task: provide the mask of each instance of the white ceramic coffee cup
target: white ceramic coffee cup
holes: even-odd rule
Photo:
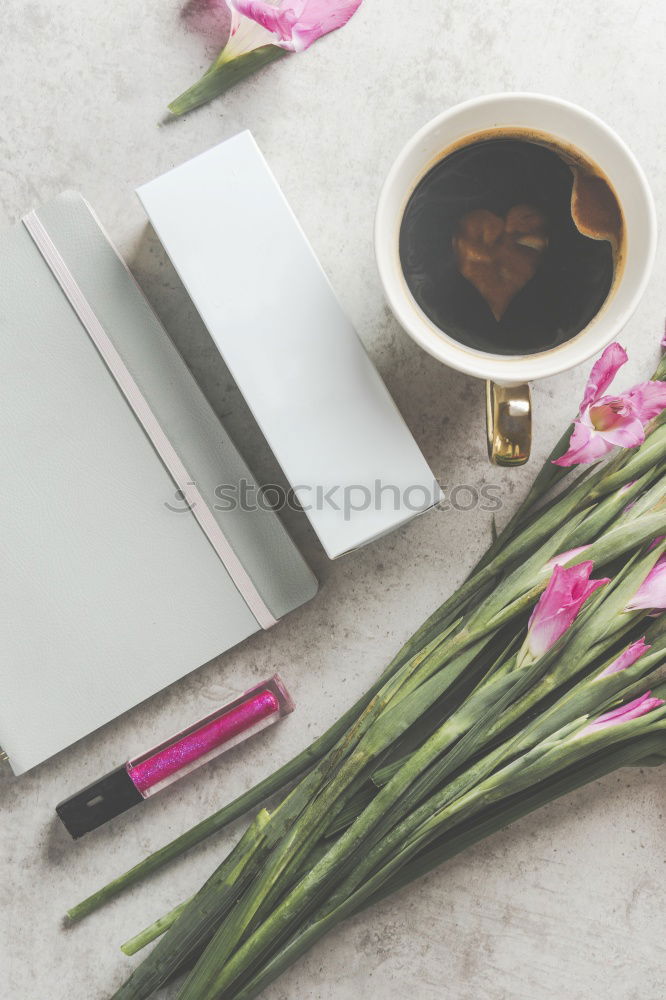
[[[656,216],[652,196],[643,171],[626,144],[595,115],[571,103],[548,96],[526,93],[506,93],[480,97],[456,106],[433,119],[410,139],[395,159],[380,193],[375,225],[375,250],[381,280],[391,309],[407,333],[431,355],[454,369],[489,381],[489,452],[493,460],[506,465],[522,464],[529,455],[530,405],[528,383],[570,369],[600,352],[618,334],[633,313],[645,289],[651,271],[656,245]],[[428,318],[413,298],[402,273],[398,248],[400,226],[408,199],[422,177],[453,145],[482,130],[511,127],[533,129],[575,147],[601,168],[611,182],[624,214],[626,258],[611,294],[599,312],[577,336],[555,348],[531,355],[506,356],[477,351],[457,342]],[[507,436],[504,460],[500,441],[491,439],[496,434]]]

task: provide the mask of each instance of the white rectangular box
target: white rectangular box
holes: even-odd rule
[[[389,532],[440,500],[434,476],[338,301],[332,287],[251,134],[247,130],[137,189],[139,196],[158,235],[329,556],[333,558]]]

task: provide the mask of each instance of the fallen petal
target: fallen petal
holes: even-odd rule
[[[360,6],[361,0],[287,0],[280,4],[271,3],[266,0],[228,0],[229,4],[241,14],[260,25],[273,34],[273,43],[291,51],[299,52],[305,49],[320,37],[345,25]]]

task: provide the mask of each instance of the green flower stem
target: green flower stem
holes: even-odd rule
[[[363,858],[334,892],[325,908],[336,906],[342,902],[372,870],[383,855],[381,843],[393,827],[411,813],[426,797],[437,789],[460,764],[460,753],[442,757],[442,752],[452,743],[441,738],[454,720],[450,720],[447,726],[416,751],[382,789],[346,834],[351,840],[356,833],[355,853],[359,853],[359,836],[366,828],[367,836],[363,846]],[[461,723],[457,735],[465,733],[472,738],[464,755],[466,759],[475,754],[483,744],[483,731],[497,708],[506,703],[505,691],[512,697],[517,672],[501,678],[503,690],[490,683],[465,704],[458,714]],[[484,757],[473,767],[448,785],[452,799],[500,765],[511,753],[513,744],[518,744],[518,737]],[[539,735],[537,731],[530,746],[539,741]],[[524,737],[529,744],[529,734]],[[536,665],[531,668],[534,676]]]
[[[535,790],[517,797],[509,796],[500,804],[500,809],[492,808],[483,812],[470,823],[460,824],[454,828],[451,835],[445,834],[429,849],[422,853],[416,861],[408,865],[387,883],[384,888],[364,905],[370,905],[400,888],[472,844],[536,808],[619,767],[642,764],[650,754],[655,762],[663,762],[666,745],[663,735],[650,734],[621,745],[607,753],[593,755],[582,764],[578,763],[558,773],[555,777],[538,783]]]
[[[400,803],[394,808],[386,830],[444,781],[448,776],[468,762],[507,728],[514,703],[525,705],[525,710],[540,700],[539,696],[530,698],[531,693],[539,690],[557,668],[557,663],[574,656],[572,649],[580,639],[586,623],[596,618],[593,598],[586,610],[552,648],[538,660],[516,670],[514,657],[492,674],[488,682],[480,685],[462,707],[461,714],[471,716],[473,724],[461,728],[460,738],[451,752],[437,761],[430,761],[427,769],[401,797]],[[414,761],[418,759],[419,750],[404,760],[406,769],[412,769]],[[373,834],[374,842],[386,832],[380,823]],[[482,695],[490,706],[490,710],[484,710]],[[504,683],[503,689],[498,687],[498,681]]]
[[[472,815],[481,808],[491,805],[507,795],[514,795],[567,767],[616,743],[630,740],[649,730],[653,732],[662,731],[665,739],[664,722],[666,708],[661,708],[641,717],[582,736],[577,733],[587,724],[586,716],[542,741],[529,751],[509,763],[453,801],[449,800],[449,789],[436,793],[408,818],[399,835],[397,826],[390,836],[396,843],[409,849],[430,842],[433,834],[438,835]]]
[[[373,723],[409,674],[419,666],[437,646],[432,643],[432,649],[428,648],[416,656],[382,686],[382,691],[370,702],[337,744],[293,790],[262,826],[261,861],[264,866],[263,896],[269,891],[271,884],[290,870],[312,843],[318,831],[313,823],[308,834],[301,813],[308,817],[313,808],[307,804],[318,800],[315,796],[330,772],[334,771]],[[115,995],[115,1000],[143,1000],[168,979],[206,942],[227,911],[228,892],[226,881],[221,895],[210,880],[185,908],[184,912],[159,942],[153,951]],[[226,878],[230,861],[236,856],[233,851],[213,879]],[[241,875],[251,880],[250,866],[246,865]],[[341,773],[347,774],[351,765],[342,763]]]
[[[593,561],[595,568],[605,566],[622,556],[653,540],[660,535],[666,533],[666,510],[660,510],[654,513],[646,513],[634,519],[611,528],[600,537],[591,543],[590,548],[573,559],[566,565],[573,565],[580,562]]]
[[[266,919],[264,923],[269,924],[286,909],[287,916],[277,918],[290,927],[318,897],[324,885],[330,881],[349,857],[359,850],[365,838],[377,828],[377,824],[388,815],[390,827],[405,810],[405,792],[461,733],[468,731],[478,717],[485,719],[492,715],[500,705],[508,703],[517,684],[529,682],[529,669],[500,676],[465,702],[461,709],[431,737],[387,785],[381,790],[356,821],[338,840]],[[222,992],[230,983],[219,979],[220,971],[236,952],[249,921],[246,909],[239,927],[232,915],[234,933],[230,934],[228,922],[221,926],[188,979],[180,995],[180,1000],[189,1000]],[[391,729],[388,721],[394,710],[375,724]],[[256,900],[251,915],[257,914]],[[536,665],[530,669],[533,674],[537,669]],[[522,674],[516,681],[515,673]]]
[[[547,575],[536,585],[503,609],[495,596],[488,598],[466,626],[439,649],[447,650],[449,661],[446,672],[420,671],[407,680],[400,693],[389,708],[387,715],[381,718],[376,725],[386,726],[392,715],[400,715],[400,727],[405,728],[423,714],[424,692],[426,705],[431,706],[451,685],[471,659],[470,654],[478,652],[478,645],[491,630],[506,624],[529,608],[547,584]],[[522,567],[504,581],[501,591],[510,601],[514,594],[525,590],[525,581],[534,575],[534,571],[561,549],[562,542],[572,525],[568,525],[557,533]],[[645,516],[644,521],[624,528],[613,541],[615,553],[624,551],[623,547],[640,545],[648,533],[651,539],[654,521]],[[498,680],[503,683],[503,674],[507,665],[501,666],[492,663],[492,674],[488,683],[496,690]],[[451,648],[468,652],[451,660]],[[666,515],[658,515],[658,523],[666,525]],[[576,632],[572,628],[566,637],[568,641]],[[474,704],[474,694],[464,705]],[[546,654],[552,658],[558,651],[554,650]],[[410,702],[414,697],[415,713]],[[441,654],[437,666],[442,666]],[[482,682],[478,690],[484,688]],[[478,643],[472,645],[474,638]]]
[[[563,455],[567,450],[570,437],[574,427],[573,422],[562,435],[546,459],[523,501],[476,566],[475,571],[482,568],[499,554],[508,541],[515,535],[517,529],[522,523],[525,517],[545,495],[571,472],[571,468],[562,467],[553,465],[553,461]]]
[[[467,848],[555,799],[623,767],[643,765],[647,760],[654,759],[655,763],[664,763],[664,737],[651,735],[631,742],[627,747],[623,745],[609,752],[596,755],[582,765],[578,764],[565,770],[554,778],[541,782],[527,794],[508,798],[508,802],[480,814],[481,818],[454,829],[451,835],[444,834],[440,840],[423,852],[412,862],[404,866],[397,875],[387,880],[382,889],[357,909],[364,909],[397,891],[415,879],[421,877]]]
[[[662,476],[662,467],[658,466],[649,470],[628,486],[626,484],[604,497],[590,511],[577,529],[573,531],[568,541],[571,548],[575,548],[582,544],[586,544],[593,540],[611,524],[617,526],[627,520],[634,519],[639,513],[648,511],[652,505],[653,500],[644,501],[643,492],[647,497],[653,492],[646,488],[659,476],[658,482],[653,487],[655,500],[660,496],[666,495],[666,484]],[[625,510],[630,504],[634,504],[633,508],[624,514]]]
[[[662,353],[659,362],[655,371],[650,378],[650,381],[659,381],[666,380],[666,352],[662,350]]]
[[[356,778],[366,771],[379,754],[433,702],[432,682],[438,678],[437,674],[404,699],[400,706],[400,711],[384,712],[376,717],[353,752],[345,761],[337,774],[329,784],[322,788],[317,796],[299,817],[264,867],[260,883],[247,893],[230,916],[220,927],[184,986],[181,995],[183,999],[199,997],[207,988],[217,969],[235,950],[250,925],[282,878],[288,866],[293,862],[295,851],[306,852],[323,833],[330,820],[331,812]],[[449,665],[459,671],[463,667],[454,660]]]
[[[341,742],[291,793],[276,811],[266,827],[264,841],[271,853],[268,857],[262,852],[262,878],[258,891],[249,891],[221,927],[229,947],[233,947],[275,886],[289,875],[315,843],[330,819],[333,808],[366,764],[366,759],[371,760],[404,722],[404,718],[392,720],[388,726],[382,723],[382,713],[405,679],[438,650],[434,642],[391,678],[350,729]],[[211,927],[209,896],[197,895],[149,956],[116,994],[115,1000],[140,1000],[151,995],[146,984],[153,988],[157,973],[162,983],[183,965],[193,951],[204,943]],[[413,698],[411,710],[416,716],[420,698]],[[340,767],[328,785],[325,777],[336,768]]]
[[[470,647],[467,653],[451,660],[444,670],[422,672],[429,657],[423,657],[417,669],[401,683],[402,694],[417,677],[420,685],[395,705],[387,702],[389,708],[378,716],[330,786],[323,788],[312,808],[299,819],[273,858],[260,892],[246,898],[238,911],[221,927],[210,946],[212,950],[200,960],[183,996],[198,996],[209,973],[233,952],[251,922],[266,902],[267,893],[273,893],[284,876],[287,864],[293,861],[295,845],[299,845],[299,851],[307,850],[329,822],[329,814],[357,777],[447,689],[477,651],[470,635],[465,636],[463,631],[432,650],[430,654],[439,658],[437,665],[441,664],[441,650],[449,646]],[[442,745],[449,745],[470,723],[466,722],[462,728],[443,727],[440,739],[446,734]],[[486,694],[491,705],[496,708],[499,689],[497,684]],[[478,712],[477,700],[472,699],[465,704],[472,720]],[[559,542],[555,538],[550,544],[556,548]],[[506,678],[500,676],[499,680],[506,687]],[[510,685],[514,684],[513,678],[509,678]],[[460,725],[459,717],[454,721]]]
[[[592,672],[567,691],[553,704],[526,724],[519,732],[473,765],[448,785],[451,801],[471,788],[513,757],[524,754],[556,732],[584,715],[597,716],[607,711],[616,704],[627,700],[644,690],[646,676],[661,667],[666,657],[666,636],[662,635],[654,643],[649,653],[645,654],[630,667],[604,677],[598,676],[615,658],[614,654],[603,664],[597,664]],[[570,660],[570,651],[566,649],[554,666],[556,673],[558,664],[565,663]],[[549,671],[541,680],[548,681],[552,675]],[[571,674],[576,672],[570,668],[565,672]],[[510,711],[509,720],[515,718]]]
[[[666,548],[665,541],[617,576],[610,586],[598,592],[587,605],[585,610],[558,643],[541,661],[541,676],[520,695],[517,687],[511,689],[510,703],[503,711],[499,711],[500,697],[496,701],[494,715],[483,733],[479,726],[457,745],[453,755],[432,770],[429,777],[429,786],[442,781],[448,772],[461,766],[485,745],[497,739],[507,728],[521,719],[568,680],[585,669],[588,664],[597,661],[607,647],[616,644],[619,638],[618,630],[614,630],[604,639],[609,623],[624,619],[624,630],[631,628],[645,613],[633,616],[621,614],[627,603]],[[634,548],[653,538],[654,527],[651,519],[648,526],[643,525],[640,532],[621,530],[612,541],[611,551],[617,554],[621,553],[628,538]],[[512,661],[508,660],[489,680],[489,685],[507,669],[511,670]],[[577,556],[578,562],[590,553]],[[465,705],[474,704],[472,696]]]
[[[441,701],[436,701],[430,713],[419,720],[418,728],[414,727],[408,731],[404,737],[396,741],[387,757],[387,762],[371,774],[371,781],[377,788],[386,784],[413,752],[417,748],[438,729],[452,712],[442,705]],[[465,672],[463,680],[468,691],[473,690],[480,676],[488,680],[496,673],[505,669],[507,662],[515,661],[515,654],[523,639],[524,623],[520,622],[517,630],[513,621],[513,635],[508,643],[502,641],[500,654],[487,667],[486,658],[492,651],[488,646],[484,648],[476,664],[472,664]],[[331,837],[333,830],[341,831],[348,823],[342,818],[337,819],[326,834]],[[454,697],[452,709],[457,703]],[[351,816],[355,818],[360,810]]]
[[[342,832],[354,822],[374,798],[381,784],[386,784],[389,778],[381,783],[376,781],[373,774],[372,783],[368,782],[362,786],[353,798],[349,799],[344,807],[334,818],[326,830],[325,835],[326,840],[336,839]],[[399,770],[402,762],[398,762],[391,770],[391,776]]]
[[[650,657],[644,657],[633,670],[614,675],[592,684],[580,685],[562,698],[549,710],[530,724],[515,737],[485,757],[449,786],[450,795],[454,798],[489,774],[513,755],[525,752],[555,729],[596,707],[601,708],[608,698],[627,688],[627,684],[663,659],[663,647]],[[394,797],[387,793],[388,808],[380,809],[380,795],[362,814],[372,829],[371,845],[381,838],[384,833],[440,783],[453,770],[447,758],[431,767],[435,755],[427,752],[437,745],[432,739],[409,758],[410,763],[401,769],[402,783],[399,778],[391,787],[396,793]],[[518,698],[519,712],[511,710],[500,717],[504,725],[495,725],[487,732],[486,743],[538,701],[551,689],[550,678],[558,671],[549,670],[522,702]],[[658,551],[636,565],[616,600],[622,607],[627,595],[631,594],[659,555]],[[357,886],[348,879],[332,897],[332,905],[344,898]],[[482,704],[477,705],[472,697],[463,706],[472,719],[483,714]],[[373,867],[373,854],[356,869],[355,876],[358,881]],[[467,750],[466,759],[476,754],[482,744],[477,736]],[[572,658],[570,650],[559,654],[559,662],[566,662]],[[388,825],[380,822],[380,815],[386,815],[389,807],[390,813]],[[498,706],[502,699],[490,696],[490,703]],[[458,753],[453,767],[458,768],[462,761]],[[418,781],[413,780],[415,770],[422,776]],[[456,736],[470,727],[461,726]],[[614,614],[617,606],[612,606],[609,613]],[[592,619],[596,623],[599,612]],[[584,635],[578,635],[579,644]],[[437,736],[440,743],[442,731]]]
[[[398,704],[392,705],[378,716],[332,782],[321,790],[317,798],[297,821],[271,858],[263,873],[261,883],[255,891],[248,893],[231,916],[221,926],[188,980],[182,994],[182,998],[198,997],[206,988],[216,970],[237,948],[243,935],[283,878],[287,865],[293,857],[295,849],[306,850],[324,831],[329,821],[331,812],[359,775],[366,772],[379,755],[402,733],[447,689],[468,663],[470,652],[475,655],[471,636],[458,633],[449,640],[450,645],[461,647],[472,646],[467,654],[451,659],[444,669],[432,674]],[[450,728],[446,732],[447,746],[456,735]],[[443,643],[430,654],[441,656],[441,651],[447,644]],[[496,706],[498,689],[492,692],[492,704]],[[406,687],[413,678],[407,678]]]
[[[438,808],[438,797],[434,796],[407,821],[413,830],[406,841],[403,830],[396,836],[401,824],[391,833],[390,838],[397,848],[396,853],[378,873],[384,879],[396,863],[400,866],[452,826],[509,795],[518,793],[598,750],[641,734],[650,726],[656,728],[657,720],[666,715],[664,708],[641,718],[605,729],[585,737],[572,738],[568,732],[564,732],[536,747],[529,753],[514,761],[454,802]],[[222,995],[233,997],[228,991],[249,969],[254,976],[258,964],[271,949],[271,945],[288,932],[311,887],[312,872],[235,951],[210,982],[210,986],[188,996],[187,989],[182,990],[179,1000],[214,1000]],[[414,820],[420,820],[420,824],[413,828]],[[368,883],[374,886],[372,877]]]
[[[539,697],[529,698],[533,691],[538,692],[550,675],[551,663],[555,669],[559,660],[569,657],[569,648],[561,643],[558,647],[527,669],[521,668],[504,678],[509,698],[505,697],[502,691],[493,692],[493,683],[488,684],[485,694],[492,707],[491,712],[476,711],[473,716],[474,724],[468,727],[452,751],[431,764],[405,794],[392,812],[389,823],[384,826],[379,824],[373,833],[372,842],[376,842],[401,818],[414,808],[429,794],[442,785],[448,778],[493,743],[507,729],[512,716],[514,698],[520,703],[525,702],[528,706],[538,701]],[[525,743],[506,744],[502,745],[493,756],[482,759],[481,766],[484,776],[488,769],[488,763],[497,766],[516,746],[520,749],[526,749],[543,738],[544,731],[538,727],[541,721],[538,717],[535,722],[527,725],[525,730],[519,734]],[[403,763],[411,768],[414,754]],[[477,778],[481,775],[481,770],[473,772]],[[597,691],[596,696],[601,697],[603,691]],[[575,709],[573,718],[581,713]],[[526,692],[521,700],[521,691]],[[484,692],[482,687],[476,694]]]
[[[628,449],[622,452],[607,466],[608,472],[590,492],[589,499],[593,502],[632,480],[638,478],[649,469],[663,462],[666,455],[666,426],[660,425],[646,438],[645,442],[635,449]]]
[[[634,519],[645,513],[658,510],[666,495],[666,464],[662,463],[654,468],[656,481],[641,495],[634,501],[628,509],[623,510],[617,519],[616,523],[621,524]],[[641,481],[649,481],[647,473]],[[629,495],[630,490],[627,490],[625,495]]]
[[[507,796],[514,795],[614,743],[632,739],[648,727],[655,733],[664,724],[665,708],[643,717],[576,739],[571,737],[586,723],[587,716],[571,720],[560,732],[545,738],[498,770],[491,765],[501,758],[501,751],[489,755],[497,760],[488,764],[492,773],[475,783],[473,773],[464,775],[437,791],[419,807],[392,829],[384,839],[366,852],[357,867],[327,904],[327,908],[337,906],[344,893],[348,895],[388,858],[420,843],[428,843],[435,829],[440,837],[447,830]],[[663,732],[662,745],[666,750],[666,731]],[[481,776],[484,768],[478,764],[475,769]]]
[[[526,517],[546,494],[573,471],[572,467],[561,467],[553,464],[554,460],[562,456],[567,450],[574,427],[573,421],[557,442],[546,459],[526,496],[507,524],[486,552],[475,568],[474,573],[492,560],[514,534]],[[653,381],[666,379],[666,354],[663,354],[657,367],[650,380]],[[618,470],[631,456],[631,451],[625,450],[618,453],[611,461],[613,471]],[[662,414],[646,428],[646,437],[666,421],[666,414]]]
[[[149,962],[142,963],[116,995],[119,1000],[138,1000],[149,997],[170,978],[175,968],[170,953],[170,940],[176,929],[181,940],[187,939],[187,947],[183,949],[185,956],[195,954],[202,941],[207,940],[219,922],[234,905],[238,895],[251,881],[256,873],[258,862],[265,850],[265,832],[269,817],[267,811],[261,810],[236,846],[190,902],[184,904],[178,923],[167,932],[151,955]],[[189,916],[195,906],[200,907],[196,924],[192,924]]]
[[[439,752],[454,741],[458,736],[469,728],[479,712],[483,712],[488,706],[495,705],[498,695],[514,681],[505,677],[501,682],[481,691],[481,695],[469,700],[457,714],[447,723],[439,728],[435,738],[429,743],[434,757],[439,747]],[[177,907],[134,938],[128,943],[134,950],[138,950],[159,935],[174,922],[181,908]],[[363,807],[369,803],[367,788],[361,788]],[[353,810],[353,818],[361,811],[357,808]],[[351,802],[355,804],[358,800],[358,793]],[[342,827],[348,825],[343,818]]]
[[[458,799],[515,757],[523,755],[564,727],[586,715],[597,716],[608,710],[615,701],[625,700],[639,686],[642,679],[664,661],[666,641],[663,636],[659,647],[626,670],[598,679],[599,666],[592,678],[587,678],[563,696],[541,715],[526,724],[524,729],[484,756],[443,788],[439,794],[439,801],[442,806]],[[447,774],[447,769],[441,770],[435,766],[426,774],[426,780],[416,784],[408,801],[403,798],[398,808],[392,812],[390,826],[375,826],[371,842],[364,847],[365,856],[336,890],[326,904],[326,910],[337,906],[358,887],[380,862],[390,848],[390,842],[382,840],[394,825],[417,806],[427,793],[435,791]],[[406,824],[400,828],[403,833],[409,832]]]
[[[283,838],[291,825],[317,790],[327,767],[333,766],[335,759],[324,760],[293,789],[271,815],[263,809],[237,846],[199,892],[186,904],[182,914],[171,926],[149,955],[114,996],[114,1000],[146,1000],[161,985],[166,982],[201,950],[226,914],[235,904],[242,891],[253,879],[259,866],[264,864],[270,852]],[[238,861],[237,851],[241,853],[246,842],[248,857]]]
[[[496,628],[505,624],[522,611],[526,598],[528,604],[540,594],[547,584],[549,574],[544,574],[544,568],[547,562],[567,548],[569,536],[582,523],[586,512],[570,513],[563,525],[556,530],[551,530],[542,543],[528,558],[524,558],[515,569],[502,579],[502,587],[496,587],[483,602],[472,611],[462,631],[471,633],[482,632],[492,627]]]
[[[536,549],[552,536],[557,529],[567,524],[570,533],[574,524],[573,515],[580,513],[579,521],[583,516],[581,509],[590,506],[589,493],[602,482],[606,470],[599,468],[590,476],[582,476],[573,484],[574,488],[556,499],[555,503],[543,511],[517,536],[505,545],[502,550],[490,561],[482,560],[483,565],[479,571],[474,570],[462,586],[433,613],[406,644],[400,655],[405,651],[412,652],[421,646],[424,640],[430,640],[450,617],[461,613],[467,605],[477,599],[481,588],[489,586],[510,567],[521,566],[526,557],[534,553]],[[565,531],[558,537],[564,540],[569,532]],[[557,548],[553,548],[551,555],[557,554]],[[664,442],[664,451],[666,456],[666,442]]]
[[[654,737],[645,737],[626,747],[621,747],[568,770],[548,781],[541,782],[530,792],[483,813],[475,823],[464,825],[419,854],[414,860],[404,865],[392,876],[375,878],[376,889],[368,882],[334,912],[307,927],[293,938],[259,970],[255,971],[253,978],[232,995],[229,1000],[253,1000],[322,937],[346,918],[365,909],[399,890],[414,880],[426,874],[467,848],[553,800],[611,772],[619,767],[630,766],[640,762],[644,756],[657,752],[664,741]]]
[[[121,951],[128,956],[132,956],[162,935],[171,927],[182,914],[191,901],[193,897],[181,903],[165,914],[121,945]]]
[[[264,45],[235,58],[228,58],[223,51],[200,80],[169,104],[169,111],[176,116],[182,115],[212,100],[267,65],[287,55],[287,51],[280,47],[272,45]]]
[[[624,614],[624,608],[664,551],[666,543],[662,543],[632,565],[629,570],[607,587],[598,592],[587,613],[579,619],[579,627],[574,633],[564,655],[560,655],[552,668],[534,686],[521,697],[513,700],[510,708],[497,719],[488,734],[488,739],[492,740],[581,671],[591,662],[595,661],[605,649],[603,641],[610,625],[617,621],[624,622],[625,632],[646,614],[642,612],[634,616]],[[615,644],[620,634],[612,628],[606,639],[606,646]]]

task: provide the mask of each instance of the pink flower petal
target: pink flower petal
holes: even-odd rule
[[[663,705],[663,700],[652,696],[651,691],[647,691],[640,697],[600,716],[583,729],[579,735],[583,735],[595,732],[606,727],[627,722],[640,717]]]
[[[571,436],[568,450],[560,458],[553,460],[553,464],[565,467],[593,462],[603,457],[613,449],[614,444],[606,440],[604,436],[587,424],[577,420],[574,424],[574,429]]]
[[[613,380],[618,370],[628,361],[628,355],[618,342],[609,345],[592,367],[585,389],[579,412],[581,416],[586,409],[601,397]]]
[[[645,579],[634,596],[627,605],[626,611],[666,609],[666,555],[662,555]]]
[[[533,658],[538,658],[550,649],[572,624],[584,603],[595,590],[609,582],[609,579],[589,580],[593,565],[592,561],[585,561],[568,568],[556,565],[545,591],[533,611],[529,621],[525,647]]]
[[[361,0],[285,0],[280,4],[275,4],[262,0],[227,0],[240,13],[261,25],[276,36],[273,43],[295,52],[304,50],[320,37],[345,25],[360,6]]]
[[[642,638],[633,643],[620,653],[617,658],[602,671],[598,674],[598,679],[609,676],[629,668],[646,652],[652,647],[644,642],[644,636]]]
[[[239,12],[234,5],[234,0],[226,0],[231,12],[231,23],[229,39],[223,51],[223,55],[230,61],[237,58],[262,46],[276,43],[276,38],[273,32],[269,31],[262,25],[251,19],[246,17]]]
[[[648,381],[635,386],[623,395],[630,405],[637,418],[644,424],[649,420],[658,415],[666,408],[666,382],[658,381]]]
[[[605,431],[629,418],[634,416],[633,410],[629,402],[622,395],[614,396],[601,396],[586,412],[581,419],[590,423],[593,428],[599,431]]]
[[[636,447],[646,439],[642,422],[632,414],[616,418],[615,422],[603,430],[598,432],[606,443],[612,447],[616,446],[627,447]]]
[[[230,6],[240,14],[253,21],[278,38],[273,39],[274,44],[290,40],[296,15],[291,4],[287,3],[283,6],[273,5],[262,0],[228,0]]]

